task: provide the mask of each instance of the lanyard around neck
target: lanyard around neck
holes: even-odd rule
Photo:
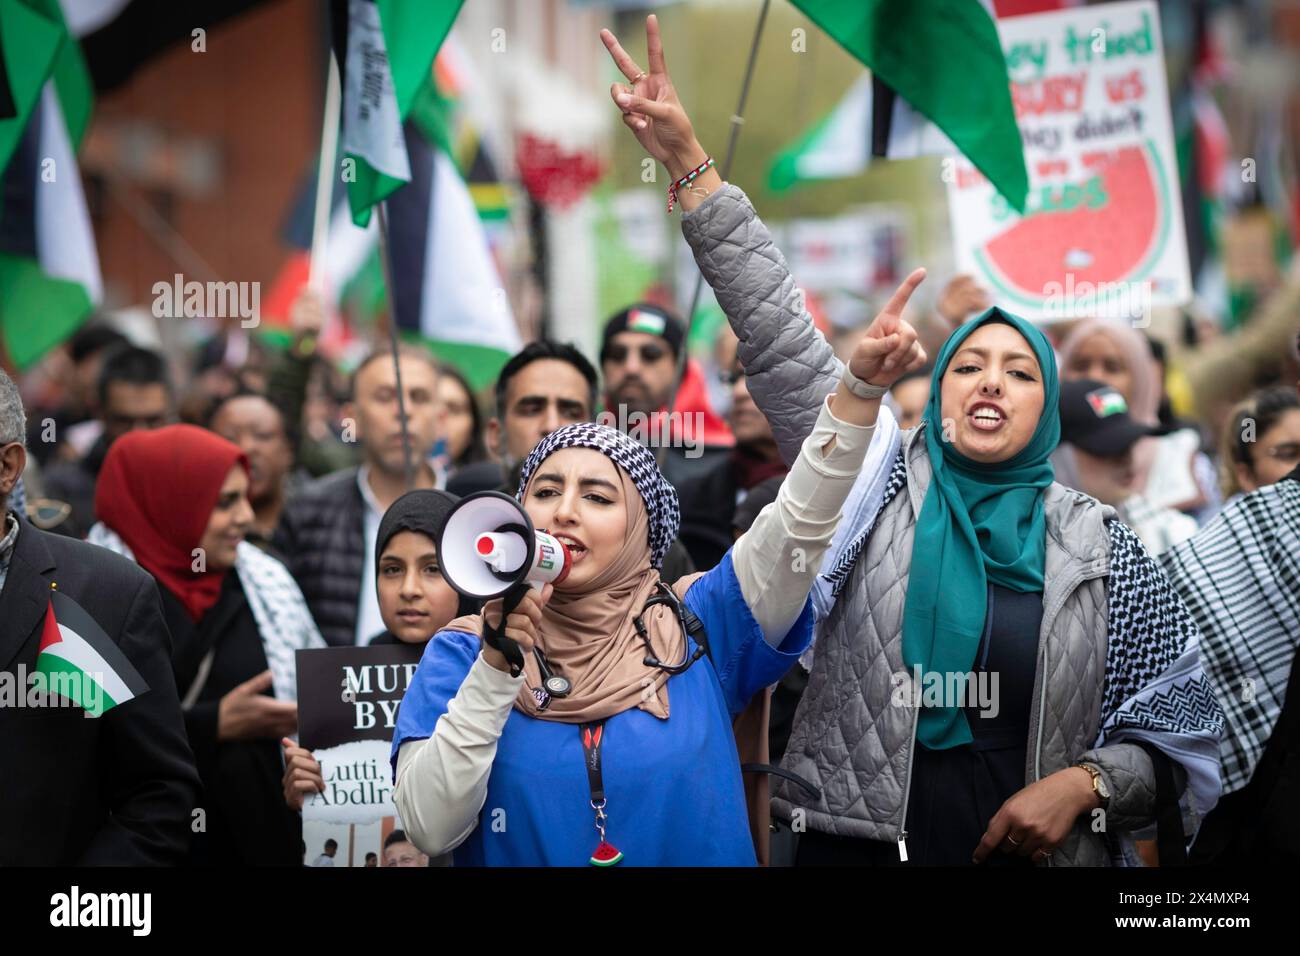
[[[623,854],[606,840],[606,816],[605,809],[607,802],[603,781],[602,757],[604,738],[604,720],[592,723],[583,724],[579,727],[590,794],[590,805],[595,814],[595,826],[600,838],[599,845],[588,861],[593,865],[605,867],[615,865],[623,859]]]

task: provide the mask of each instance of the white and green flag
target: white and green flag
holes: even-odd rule
[[[369,222],[371,208],[411,180],[411,171],[402,129],[428,79],[438,50],[456,18],[464,0],[347,0],[347,32],[343,79],[343,175],[353,219],[359,227]]]
[[[0,338],[13,363],[20,369],[29,367],[71,335],[85,320],[102,297],[102,283],[95,241],[75,157],[93,106],[93,88],[77,42],[65,25],[56,0],[0,0],[0,39],[12,89],[16,116],[0,121],[0,167],[3,171],[3,198],[0,202]]]

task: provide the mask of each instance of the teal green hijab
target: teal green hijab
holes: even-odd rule
[[[1044,492],[1055,478],[1049,456],[1059,443],[1059,387],[1053,346],[1031,323],[995,307],[951,333],[936,359],[924,421],[924,439],[934,474],[916,523],[903,620],[902,654],[910,676],[918,666],[924,674],[946,675],[971,672],[985,627],[989,581],[1018,592],[1042,591],[1044,580],[1045,542]],[[975,330],[993,321],[1009,324],[1023,336],[1037,358],[1044,392],[1043,412],[1027,447],[1005,462],[986,464],[972,461],[942,439],[941,381],[954,354]],[[930,749],[945,749],[972,742],[971,732],[961,707],[923,707],[919,715],[917,741]]]

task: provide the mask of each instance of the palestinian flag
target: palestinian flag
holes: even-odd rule
[[[145,693],[149,688],[122,651],[80,605],[61,592],[52,589],[36,663],[36,671],[44,675],[47,690],[65,697],[85,709],[90,717],[98,717],[109,710]]]
[[[1122,394],[1112,388],[1093,390],[1086,395],[1086,399],[1097,417],[1104,418],[1116,414],[1127,414],[1128,406]]]
[[[408,124],[406,139],[413,181],[389,200],[389,251],[393,278],[392,309],[400,332],[426,342],[439,357],[461,369],[476,391],[496,380],[502,366],[523,344],[503,285],[488,244],[484,226],[467,185],[448,153],[430,145]]]
[[[805,15],[872,71],[873,101],[880,101],[886,87],[939,127],[949,140],[984,174],[1015,209],[1022,212],[1028,185],[1021,136],[1013,109],[1006,65],[993,16],[978,0],[930,0],[924,4],[892,0],[790,0]]]
[[[463,0],[334,0],[333,13],[337,51],[342,70],[344,174],[353,221],[360,227],[369,222],[371,208],[411,180],[410,161],[404,145],[403,127],[427,82],[436,54],[459,12]]]
[[[14,117],[0,120],[0,168],[4,169],[0,195],[0,340],[18,369],[28,368],[81,326],[103,293],[95,241],[75,156],[89,120],[93,98],[91,83],[77,43],[65,27],[57,0],[0,0],[0,41],[15,108]]]
[[[479,136],[461,114],[456,97],[443,90],[454,82],[440,65],[431,74],[402,133],[411,181],[388,199],[395,310],[399,329],[409,338],[423,341],[442,359],[459,368],[476,391],[494,382],[505,361],[523,346],[490,246],[488,230],[507,214],[506,198]],[[364,228],[356,226],[341,192],[336,194],[326,241],[322,268],[328,302],[362,327],[375,325],[387,306],[375,221]],[[292,302],[306,283],[315,179],[305,182],[285,230],[286,241],[300,250],[289,259],[269,294],[263,311],[284,325]],[[477,193],[469,176],[477,174],[484,189]]]
[[[440,147],[452,156],[467,185],[478,214],[490,230],[508,220],[513,198],[512,190],[502,179],[491,153],[480,132],[484,117],[474,117],[468,107],[467,89],[475,82],[468,59],[454,37],[449,36],[435,59],[433,77],[422,89],[412,110],[411,118],[428,141]]]

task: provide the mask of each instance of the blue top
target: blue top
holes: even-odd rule
[[[663,720],[635,707],[605,721],[602,751],[607,840],[624,854],[623,866],[755,866],[732,721],[757,691],[781,679],[811,642],[813,617],[809,601],[778,649],[769,646],[742,595],[729,550],[719,565],[692,584],[683,603],[703,621],[712,651],[684,673],[668,679],[670,719]],[[456,866],[585,866],[598,843],[578,725],[534,718],[512,709],[499,741],[478,826],[453,854]],[[391,758],[395,773],[398,748],[407,740],[428,738],[480,652],[479,637],[446,629],[431,639],[399,709]]]

